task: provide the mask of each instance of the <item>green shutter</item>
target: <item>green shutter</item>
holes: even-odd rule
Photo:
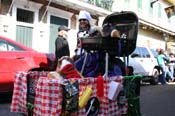
[[[152,15],[153,13],[153,7],[151,7],[151,2],[152,4],[153,0],[149,0],[149,7],[150,5],[149,10],[149,14]]]
[[[128,8],[129,6],[130,0],[124,0],[125,8]]]
[[[137,5],[139,9],[142,9],[142,0],[137,0]]]
[[[161,5],[159,2],[158,7],[158,18],[161,18],[161,8],[162,10]]]
[[[130,0],[124,0],[125,2],[125,4],[129,4]]]
[[[50,21],[50,32],[49,47],[49,52],[51,53],[55,53],[55,41],[58,35],[58,28],[60,25],[64,25],[68,26],[68,20],[66,19],[54,16],[51,16]]]
[[[33,31],[33,27],[29,27],[18,25],[16,27],[16,41],[17,41],[23,44],[24,45],[25,45],[32,48],[32,43]]]

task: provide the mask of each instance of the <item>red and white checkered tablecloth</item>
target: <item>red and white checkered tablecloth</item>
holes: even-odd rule
[[[39,75],[40,77],[38,81],[38,83],[36,87],[36,92],[34,106],[34,111],[33,116],[59,116],[61,112],[62,104],[62,88],[60,84],[60,81],[57,79],[46,78],[41,75]],[[15,78],[14,90],[12,102],[11,107],[11,111],[14,112],[19,112],[27,114],[27,87],[27,73],[23,72],[21,72],[16,74]],[[119,116],[122,114],[126,114],[127,112],[128,107],[127,100],[124,106],[120,107],[118,106],[117,101],[115,102],[111,102],[108,98],[108,93],[109,85],[110,81],[114,80],[118,82],[123,82],[123,80],[122,76],[119,76],[115,77],[111,77],[107,79],[104,80],[104,97],[99,98],[100,104],[100,108],[99,115],[97,116]],[[79,84],[79,88],[80,94],[87,86],[91,86],[94,93],[90,96],[97,96],[96,91],[97,93],[97,78],[85,78],[83,79],[78,79]],[[85,110],[85,108],[81,108],[76,115],[79,116],[84,116],[86,115]]]
[[[35,103],[34,112],[34,116],[57,116],[61,113],[62,101],[62,89],[60,83],[59,85],[60,81],[57,79],[53,79],[43,78],[41,77],[38,81],[38,83],[36,91]],[[118,76],[120,77],[113,77],[104,81],[104,97],[100,98],[99,97],[100,105],[100,110],[99,115],[102,116],[119,116],[122,114],[126,114],[128,106],[127,105],[127,101],[126,103],[123,107],[119,107],[117,103],[118,102],[112,102],[108,100],[108,96],[109,82],[112,80],[119,81],[117,82],[122,82],[122,77]],[[78,79],[79,83],[79,89],[81,92],[88,86],[92,86],[93,93],[92,96],[98,96],[96,95],[97,89],[96,90],[97,82],[96,84],[97,79],[95,78],[86,78],[84,79]],[[80,109],[76,115],[80,116],[84,116],[86,115],[85,110],[85,108],[81,109]]]
[[[14,88],[13,93],[12,101],[11,106],[10,108],[11,112],[16,112],[23,113],[27,114],[27,107],[26,109],[27,99],[26,97],[27,93],[27,73],[25,72],[18,72],[15,76]]]
[[[33,77],[40,79],[39,78],[40,76],[44,76],[46,77],[48,73],[49,72],[44,71],[40,71],[39,73],[39,71],[23,72],[20,71],[16,73],[15,76],[14,88],[13,93],[12,102],[10,107],[10,111],[13,112],[22,113],[27,114],[28,113],[27,108],[27,79],[30,75],[30,78]]]

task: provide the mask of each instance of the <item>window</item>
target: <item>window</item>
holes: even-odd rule
[[[132,54],[131,55],[132,58],[136,57],[139,58],[150,58],[151,57],[148,50],[146,49],[148,48],[142,47],[136,47],[136,48]]]
[[[137,0],[137,7],[140,9],[142,9],[142,0]]]
[[[156,59],[158,54],[156,51],[157,50],[151,49],[150,50],[154,56]]]
[[[150,58],[150,55],[148,50],[146,50],[148,49],[144,47],[140,47],[140,50],[142,54],[143,59],[144,58]]]
[[[0,40],[0,51],[23,51],[23,49],[13,44],[7,42],[3,40]]]
[[[34,21],[34,12],[26,10],[20,9],[18,7],[17,12],[17,21],[21,22],[30,23],[32,24]]]
[[[8,51],[25,51],[23,49],[18,47],[18,46],[8,43],[7,46],[8,44]]]
[[[128,7],[129,5],[130,0],[125,0],[125,6]]]
[[[138,57],[136,58],[141,57],[141,55],[139,51],[139,47],[136,47],[136,48],[132,54],[131,55],[132,58],[135,58]]]
[[[1,40],[0,41],[0,51],[7,51],[7,45],[5,41]]]

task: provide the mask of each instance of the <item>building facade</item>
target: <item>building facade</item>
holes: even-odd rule
[[[112,10],[115,11],[121,11],[126,10],[133,11],[138,15],[139,19],[139,32],[137,40],[137,44],[147,46],[155,49],[158,48],[166,49],[168,52],[172,52],[175,53],[175,49],[174,45],[175,39],[175,15],[171,17],[168,18],[167,13],[166,15],[165,8],[166,8],[175,4],[173,1],[174,0],[157,0],[159,1],[153,0],[115,0]]]
[[[104,9],[90,4],[85,1],[79,0],[73,0],[75,1],[69,0],[25,0],[0,0],[0,34],[11,38],[38,51],[45,52],[50,52],[54,53],[55,46],[54,43],[57,36],[57,30],[59,25],[67,25],[72,30],[69,32],[69,36],[68,41],[71,41],[70,50],[71,48],[71,54],[75,48],[76,40],[76,34],[78,26],[78,20],[77,18],[80,10],[86,10],[90,12],[93,17],[93,21],[95,24],[97,20],[98,22],[98,17],[110,14],[110,11]]]
[[[45,52],[50,52],[54,53],[54,42],[57,36],[57,29],[59,25],[66,25],[71,29],[69,33],[68,41],[70,41],[70,46],[71,54],[73,54],[75,48],[76,40],[76,34],[78,27],[78,14],[80,10],[86,10],[90,12],[93,18],[93,23],[101,26],[102,23],[105,16],[113,12],[126,11],[134,11],[138,15],[139,19],[139,31],[137,44],[143,44],[149,47],[155,48],[161,48],[169,50],[171,52],[175,52],[175,48],[173,47],[175,38],[175,17],[167,18],[164,8],[173,4],[172,0],[160,0],[152,5],[154,6],[150,8],[150,3],[155,0],[0,0],[0,35],[6,36],[11,38],[38,51]]]

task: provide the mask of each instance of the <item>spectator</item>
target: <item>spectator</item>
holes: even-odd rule
[[[162,74],[161,79],[160,79],[162,84],[166,84],[166,73],[167,75],[166,71],[167,73],[166,68],[165,62],[169,60],[167,56],[166,58],[165,51],[162,49],[160,49],[157,59],[158,65],[159,65],[162,72]]]
[[[69,46],[67,40],[67,33],[69,30],[66,26],[62,25],[58,28],[58,36],[56,40],[55,41],[55,49],[56,61],[56,66],[59,58],[60,59],[62,56],[70,56]]]
[[[169,56],[169,58],[168,69],[171,81],[174,81],[174,64],[175,66],[174,62],[175,64],[175,59],[174,54],[170,53]]]

